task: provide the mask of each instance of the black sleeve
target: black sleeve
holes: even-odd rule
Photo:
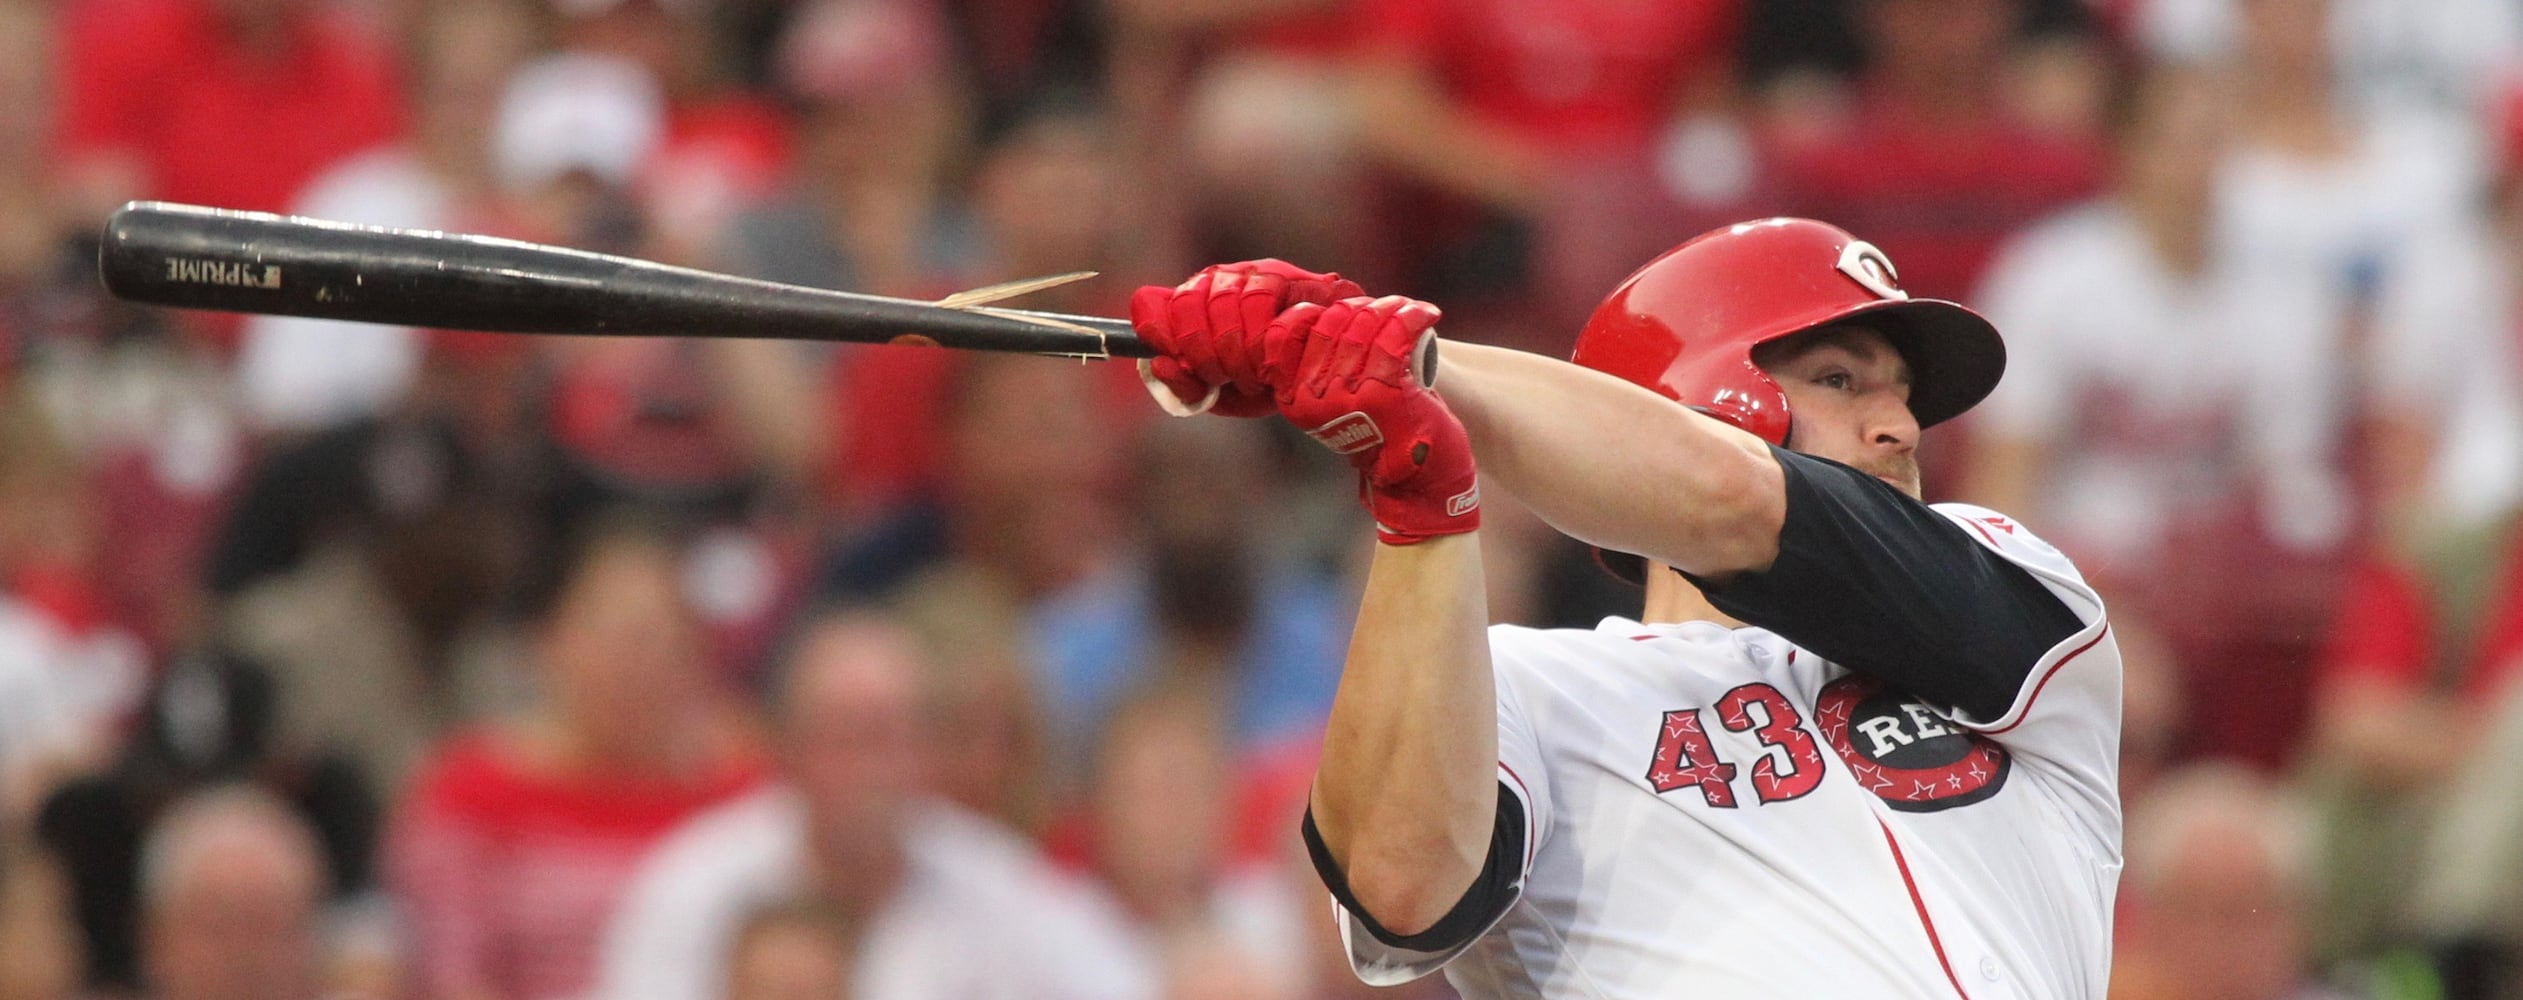
[[[1785,474],[1786,510],[1777,559],[1765,572],[1739,574],[1718,583],[1692,578],[1719,611],[1770,631],[1833,662],[1867,673],[1919,696],[1987,721],[2003,715],[2040,657],[2085,624],[2029,572],[1971,539],[1964,528],[1872,476],[1836,462],[1772,448]]]
[[[1525,819],[1523,803],[1502,781],[1498,793],[1498,804],[1489,851],[1482,869],[1460,900],[1429,929],[1412,935],[1398,935],[1385,928],[1357,902],[1346,879],[1322,839],[1308,808],[1300,828],[1312,862],[1332,897],[1374,938],[1387,946],[1428,953],[1444,952],[1463,944],[1485,931],[1516,899],[1514,888],[1521,876],[1525,847]]]

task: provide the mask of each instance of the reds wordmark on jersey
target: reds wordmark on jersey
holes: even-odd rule
[[[1399,983],[1441,966],[1466,997],[1643,998],[1788,996],[2102,998],[2107,984],[2110,918],[2121,858],[2117,784],[2121,673],[2100,601],[2065,557],[2010,520],[1980,507],[1936,505],[1989,550],[2028,570],[2086,624],[2035,663],[2004,717],[1970,720],[1824,660],[1763,629],[1609,619],[1592,631],[1492,628],[1502,786],[1523,799],[1529,828],[1520,897],[1483,935],[1451,953],[1417,953],[1384,945],[1340,915],[1353,965],[1370,984]]]

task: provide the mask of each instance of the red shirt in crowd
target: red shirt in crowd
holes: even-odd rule
[[[1902,285],[1918,296],[1967,299],[1996,246],[2023,226],[2096,191],[2102,178],[2103,156],[2099,145],[2018,125],[1996,114],[1965,124],[1931,122],[1891,101],[1869,100],[1846,121],[1818,135],[1774,145],[1769,157],[1787,213],[1826,219],[1875,243],[1899,264]]]
[[[61,70],[60,154],[72,162],[95,155],[131,155],[145,171],[146,196],[252,210],[285,210],[303,184],[335,160],[397,136],[404,111],[393,61],[380,41],[320,4],[292,4],[283,45],[274,53],[255,53],[242,46],[208,0],[81,0],[68,5]]]
[[[858,513],[881,510],[944,486],[949,414],[964,355],[960,352],[907,346],[873,346],[839,351],[825,383],[829,419],[845,432],[837,435],[822,472],[824,497],[837,508]],[[1106,427],[1126,442],[1127,434],[1162,412],[1140,383],[1133,362],[1118,360],[1085,364],[1078,376],[1094,380]]]
[[[1379,57],[1408,59],[1430,70],[1452,99],[1469,114],[1539,146],[1568,154],[1645,148],[1660,133],[1685,83],[1727,64],[1742,14],[1740,0],[1365,0],[1363,14],[1369,46]]]
[[[468,996],[473,989],[511,1000],[580,997],[592,984],[597,946],[620,894],[650,848],[666,833],[697,812],[755,788],[768,772],[757,760],[734,761],[703,777],[680,782],[622,776],[552,774],[533,769],[491,732],[479,732],[452,739],[419,769],[386,846],[387,879],[411,918],[420,996]]]
[[[2406,570],[2374,562],[2360,566],[2343,598],[2337,622],[2322,651],[2322,680],[2328,686],[2353,678],[2380,681],[2397,690],[2419,690],[2446,684],[2464,700],[2476,703],[2495,696],[2523,667],[2523,535],[2517,535],[2508,547],[2499,582],[2474,634],[2476,643],[2466,650],[2443,650],[2441,617],[2454,609],[2441,608],[2424,581]],[[2459,657],[2447,663],[2446,653]]]

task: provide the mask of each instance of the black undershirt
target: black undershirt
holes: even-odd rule
[[[1772,448],[1785,474],[1787,507],[1776,559],[1767,570],[1712,582],[1685,574],[1720,612],[1773,632],[1821,657],[1938,705],[1959,708],[1976,720],[1993,720],[2005,714],[2030,671],[2049,650],[2084,627],[2084,623],[2028,571],[1975,541],[1965,528],[1878,479],[1835,461]]]
[[[1773,447],[1785,476],[1786,508],[1777,557],[1768,569],[1713,581],[1685,574],[1721,612],[1776,634],[1824,658],[1939,705],[1957,707],[1976,720],[1993,720],[2005,714],[2034,665],[2051,649],[2084,627],[2081,620],[2029,572],[1973,540],[1964,528],[1886,483],[1843,464]],[[1480,933],[1512,902],[1524,850],[1524,807],[1502,783],[1491,845],[1483,870],[1448,914],[1420,934],[1396,935],[1379,925],[1355,900],[1308,813],[1301,829],[1317,871],[1336,898],[1371,936],[1389,946],[1424,952],[1444,952]]]

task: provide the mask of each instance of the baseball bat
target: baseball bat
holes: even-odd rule
[[[1126,320],[936,303],[791,285],[566,248],[476,235],[397,229],[160,202],[133,202],[112,213],[98,262],[105,286],[119,298],[155,305],[501,333],[769,338],[874,343],[911,342],[965,349],[1095,358],[1153,356]]]

